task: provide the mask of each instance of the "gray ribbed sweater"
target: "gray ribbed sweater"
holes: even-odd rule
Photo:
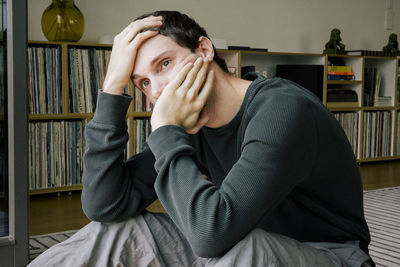
[[[283,79],[265,79],[256,76],[248,89],[239,112],[229,124],[217,129],[204,128],[196,135],[188,135],[182,128],[175,126],[164,126],[151,133],[148,142],[150,149],[123,162],[123,151],[128,139],[125,115],[131,99],[128,95],[116,96],[99,92],[97,108],[93,120],[87,125],[85,133],[87,144],[84,165],[82,201],[84,212],[94,221],[118,221],[137,214],[158,197],[174,222],[186,237],[197,255],[204,257],[219,256],[233,246],[255,227],[278,233],[306,242],[343,242],[351,240],[358,240],[362,249],[368,253],[367,247],[370,241],[369,231],[364,217],[361,180],[353,152],[341,127],[332,115],[315,96],[295,84]]]

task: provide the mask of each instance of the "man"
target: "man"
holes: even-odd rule
[[[128,26],[115,38],[108,70],[93,119],[86,128],[87,148],[83,181],[82,203],[84,211],[92,220],[103,222],[90,224],[68,242],[78,247],[89,246],[91,255],[99,246],[109,265],[123,264],[168,266],[369,266],[368,246],[370,239],[368,228],[364,218],[361,180],[352,150],[341,127],[328,110],[309,91],[283,79],[265,79],[254,73],[249,75],[246,80],[230,76],[204,30],[186,15],[170,11],[161,11],[143,16]],[[128,138],[125,116],[131,98],[122,92],[130,79],[156,104],[151,118],[152,130],[148,143],[150,148],[124,162],[123,151]],[[169,214],[152,214],[143,210],[158,197]],[[85,258],[85,265],[98,264],[98,258],[91,256]],[[70,249],[80,254],[80,249]],[[64,253],[60,247],[57,253]]]

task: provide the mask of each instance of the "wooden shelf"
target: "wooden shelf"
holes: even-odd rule
[[[363,110],[368,111],[386,111],[395,110],[397,109],[393,106],[383,106],[379,107],[376,106],[372,107],[363,107]]]
[[[329,107],[328,105],[328,109],[332,112],[349,112],[360,111],[363,109],[360,107]]]
[[[82,190],[83,186],[81,185],[74,185],[74,186],[56,187],[53,188],[37,189],[30,190],[30,195],[36,195],[53,193],[64,192],[74,191],[78,191]]]
[[[339,54],[341,55],[337,54],[327,54],[325,55],[329,58],[359,58],[363,57],[359,55],[355,55]]]
[[[367,158],[363,158],[356,161],[360,163],[371,162],[384,161],[395,160],[399,160],[400,158],[400,156],[389,156],[387,157],[381,157]]]
[[[65,114],[30,114],[29,116],[29,120],[33,121],[34,120],[58,120],[77,119],[86,119],[91,118],[93,117],[93,113],[69,113]]]
[[[153,113],[149,112],[133,112],[131,115],[131,116],[141,118],[151,117],[151,114]]]
[[[360,80],[327,80],[327,84],[329,85],[333,84],[338,85],[361,85],[363,82]]]

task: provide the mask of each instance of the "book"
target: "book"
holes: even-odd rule
[[[363,132],[363,150],[362,157],[367,158],[386,157],[391,155],[392,125],[392,111],[371,111],[369,112],[364,112],[363,121],[364,125]]]
[[[83,130],[86,124],[86,120],[69,120],[65,121],[30,122],[28,127],[29,133],[28,145],[29,165],[29,189],[40,189],[81,184],[81,180],[83,161],[83,155],[85,148],[85,142],[83,134]]]
[[[359,118],[359,114],[356,112],[340,112],[338,113],[334,113],[334,116],[338,121],[342,127],[346,135],[356,157],[357,157],[358,153],[358,134]]]
[[[374,105],[375,105],[379,98],[380,94],[381,77],[380,73],[378,72],[380,71],[377,71],[375,76],[375,80],[374,97]]]
[[[145,118],[141,119],[136,119],[133,121],[133,125],[135,134],[134,153],[139,153],[143,151],[146,142],[151,132],[151,127],[150,118]]]
[[[327,77],[328,80],[355,80],[355,76],[353,75],[338,75],[328,74]]]
[[[102,89],[103,78],[104,79],[109,59],[110,49],[106,48],[92,48],[70,47],[69,50],[69,57],[70,65],[69,69],[70,83],[70,88],[69,92],[70,98],[70,112],[89,113],[94,112],[96,105],[98,89]]]
[[[330,65],[332,66],[327,66],[327,71],[330,72],[352,72],[352,70],[351,66],[342,66]]]
[[[231,50],[248,50],[251,48],[248,46],[228,46],[228,49]]]
[[[228,46],[228,49],[231,50],[238,50],[253,51],[268,52],[268,49],[266,48],[252,48],[248,46]]]
[[[341,75],[348,76],[354,76],[354,72],[346,72],[332,71],[328,71],[327,74],[330,75],[336,75],[343,76]]]
[[[375,94],[376,89],[377,91],[377,87],[378,85],[378,90],[379,92],[380,82],[380,78],[379,78],[377,83],[377,76],[381,76],[376,68],[365,68],[364,73],[364,106],[374,106]]]
[[[385,57],[396,57],[399,55],[396,53],[390,53],[381,51],[367,50],[347,50],[345,51],[347,55],[351,55],[368,56]]]
[[[27,55],[28,55],[27,63],[28,63],[28,98],[29,114],[47,114],[62,113],[62,96],[61,79],[60,75],[61,71],[61,50],[59,46],[43,45],[37,46],[29,46]]]
[[[397,131],[397,135],[396,133],[397,138],[396,142],[395,155],[400,155],[400,111],[398,111],[397,114],[397,126],[398,124]]]
[[[377,97],[375,101],[374,106],[378,107],[387,106],[391,106],[392,104],[392,97],[390,96],[381,96]]]
[[[130,82],[128,86],[129,87],[133,87],[133,93],[134,111],[137,112],[151,112],[153,109],[153,105],[150,101],[146,96],[141,90],[134,86],[132,82]]]

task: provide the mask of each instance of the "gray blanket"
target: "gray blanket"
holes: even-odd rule
[[[367,256],[354,245],[347,244],[309,243],[301,243],[297,241],[280,235],[268,233],[260,229],[256,229],[223,256],[219,258],[200,258],[194,254],[188,242],[170,219],[167,214],[147,212],[143,214],[119,223],[107,223],[91,222],[67,240],[50,248],[28,265],[32,267],[95,266],[125,266],[134,267],[151,266],[158,267],[191,266],[195,267],[200,266],[253,266],[257,267],[274,266],[360,266]],[[342,255],[339,258],[337,252]]]

